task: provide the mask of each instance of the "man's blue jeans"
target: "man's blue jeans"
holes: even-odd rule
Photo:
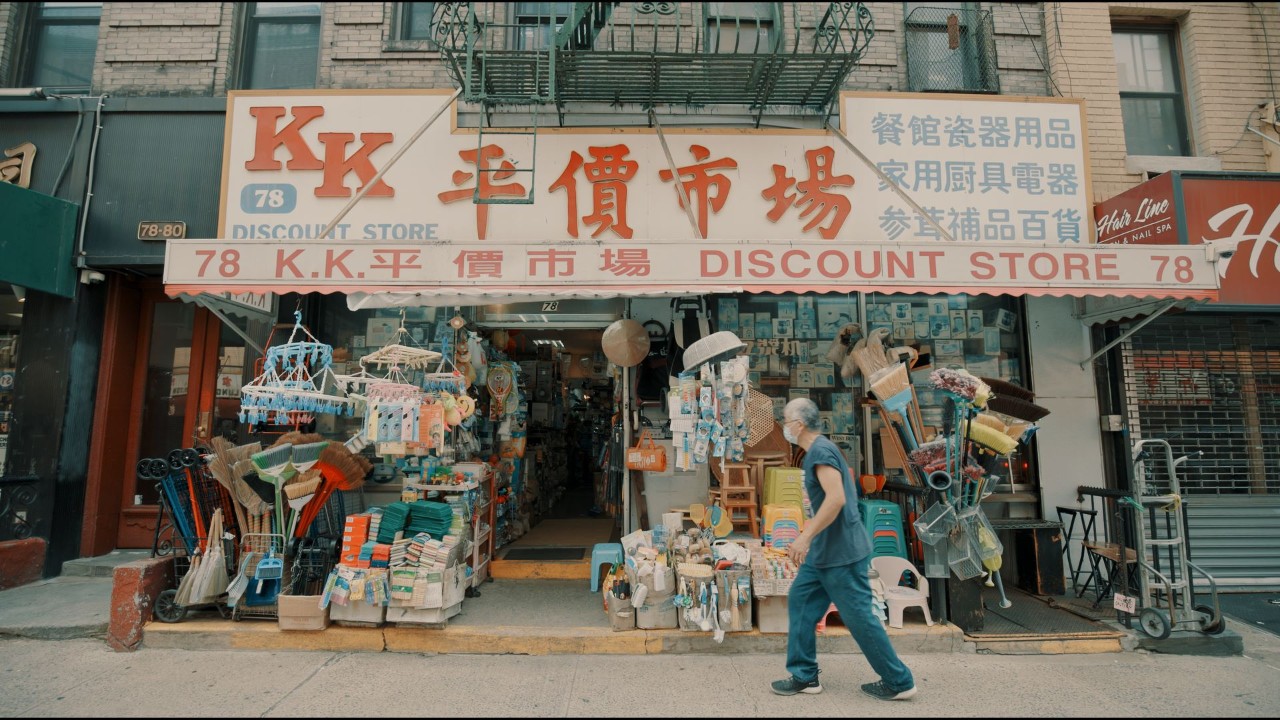
[[[873,669],[891,690],[900,691],[914,687],[913,676],[897,655],[880,620],[873,615],[873,598],[868,575],[869,557],[852,564],[819,569],[808,563],[802,564],[792,584],[788,597],[789,626],[786,669],[798,680],[808,682],[817,678],[816,626],[833,602],[842,620]]]

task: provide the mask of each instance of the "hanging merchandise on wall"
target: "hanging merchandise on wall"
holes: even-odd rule
[[[672,415],[678,468],[687,469],[685,465],[702,464],[717,460],[722,466],[726,462],[739,462],[745,458],[745,443],[749,436],[747,404],[749,359],[739,354],[747,347],[733,332],[721,331],[710,335],[691,345],[684,353],[686,371],[680,375],[680,412]],[[676,433],[677,427],[689,429]],[[690,413],[694,416],[690,427]]]
[[[678,377],[681,372],[697,369],[697,364],[689,362],[685,355],[686,351],[700,340],[712,335],[705,300],[700,298],[677,298],[672,300],[672,319],[667,336],[667,354],[670,377]]]

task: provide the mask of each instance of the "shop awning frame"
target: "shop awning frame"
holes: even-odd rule
[[[1183,305],[1186,301],[1179,299],[1166,299],[1158,304],[1154,310],[1126,330],[1118,337],[1101,348],[1079,363],[1081,368],[1085,368],[1096,359],[1127,339],[1145,326],[1176,306]]]

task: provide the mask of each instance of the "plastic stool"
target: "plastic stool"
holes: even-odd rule
[[[831,614],[839,614],[836,606],[832,603],[821,619],[817,624],[816,628],[816,632],[820,634],[825,632],[828,618]]]
[[[624,555],[623,546],[618,543],[600,543],[594,545],[591,554],[591,592],[598,592],[600,582],[599,569],[602,564],[624,564]]]

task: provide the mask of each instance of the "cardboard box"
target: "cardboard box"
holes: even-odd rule
[[[387,606],[374,606],[362,600],[350,601],[347,605],[331,603],[329,609],[329,618],[338,625],[352,627],[375,627],[383,625],[386,620]]]
[[[786,596],[775,596],[773,597],[756,597],[755,604],[756,624],[761,633],[787,633],[789,628],[787,598]]]
[[[446,623],[448,619],[459,614],[461,610],[461,603],[442,608],[409,608],[387,607],[386,612],[386,621],[402,625],[440,625]]]
[[[296,631],[321,631],[328,627],[330,619],[328,609],[320,607],[321,595],[303,595],[297,596],[280,594],[278,598],[278,625],[281,630]]]

